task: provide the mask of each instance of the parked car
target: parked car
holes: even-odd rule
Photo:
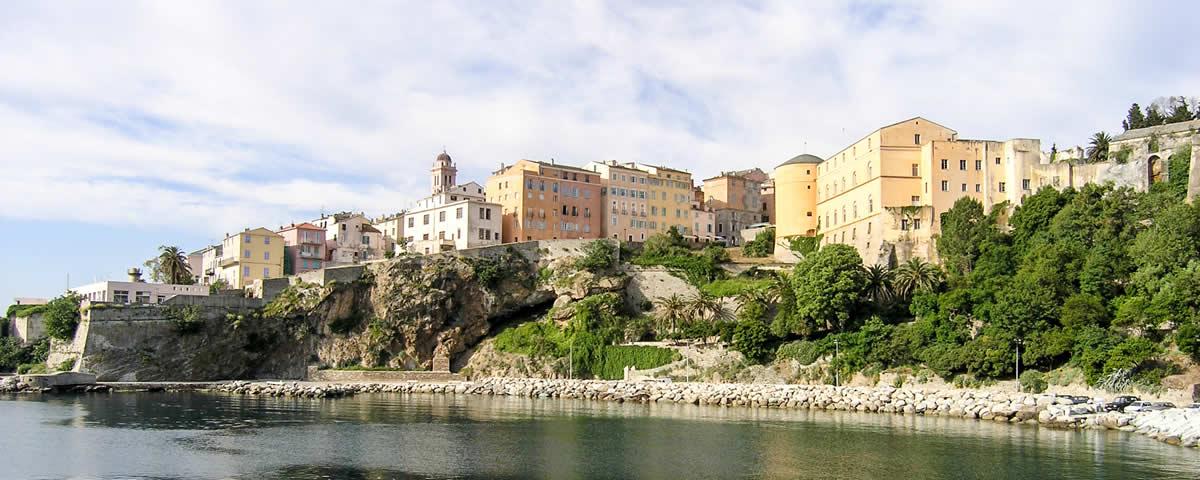
[[[1066,400],[1070,404],[1074,404],[1091,403],[1091,398],[1086,396],[1077,395],[1073,395],[1055,394],[1056,398]]]
[[[1155,411],[1164,410],[1174,408],[1174,404],[1169,402],[1160,402],[1138,401],[1126,406],[1123,411],[1127,413],[1131,413]]]
[[[1103,404],[1103,410],[1108,412],[1115,411],[1122,411],[1132,403],[1140,401],[1139,397],[1128,395],[1116,396],[1110,401]]]
[[[1200,410],[1200,403],[1192,403],[1180,408],[1191,410]]]

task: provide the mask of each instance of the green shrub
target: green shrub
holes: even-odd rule
[[[810,341],[794,341],[781,345],[776,352],[776,359],[782,359],[795,360],[802,365],[809,365],[813,363],[820,357],[822,353],[820,345],[816,342]]]
[[[1030,370],[1022,373],[1019,378],[1020,387],[1023,392],[1034,393],[1043,393],[1047,388],[1048,384],[1043,373],[1035,370]]]
[[[164,314],[171,324],[171,329],[176,333],[182,335],[187,335],[197,333],[202,330],[204,323],[200,316],[201,309],[195,305],[189,305],[187,306],[175,306],[166,308]]]
[[[623,368],[628,365],[640,370],[655,368],[680,360],[681,356],[676,350],[650,346],[607,346],[602,349],[602,361],[598,370],[591,373],[596,377],[607,380],[618,380],[623,378]]]
[[[742,276],[738,276],[733,278],[716,280],[703,285],[700,289],[701,292],[717,297],[733,297],[750,290],[759,290],[765,288],[771,284],[770,278],[757,278]]]
[[[743,255],[747,257],[766,257],[773,254],[775,242],[775,232],[774,228],[766,228],[756,234],[755,239],[745,243],[742,249]]]
[[[64,360],[57,366],[55,371],[62,372],[67,372],[72,371],[77,360],[73,359]]]
[[[766,324],[758,320],[743,320],[737,324],[732,337],[732,348],[739,352],[752,361],[760,363],[768,359],[771,352],[767,345],[770,340],[770,332]]]
[[[26,363],[18,366],[16,370],[17,374],[43,374],[48,373],[45,363]]]
[[[1183,324],[1177,330],[1175,336],[1175,341],[1180,351],[1190,356],[1195,361],[1200,362],[1200,326],[1194,320]]]
[[[616,248],[613,243],[605,239],[591,241],[583,247],[584,255],[575,261],[575,267],[581,269],[593,272],[598,272],[606,270],[613,266],[615,259],[614,255]]]
[[[72,339],[80,319],[80,305],[83,298],[74,292],[69,292],[61,296],[54,298],[44,306],[43,319],[45,331],[48,336],[55,339],[66,340]]]
[[[2,337],[0,341],[0,371],[14,371],[22,364],[31,364],[44,363],[48,355],[49,339],[44,337],[27,345],[21,345],[20,340],[14,337]]]

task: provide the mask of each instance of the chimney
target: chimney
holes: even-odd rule
[[[129,281],[135,283],[143,283],[142,272],[139,268],[131,267],[126,271],[129,277]]]

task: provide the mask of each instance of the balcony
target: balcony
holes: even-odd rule
[[[222,267],[226,267],[237,264],[239,262],[239,258],[234,256],[230,256],[226,257],[221,257],[219,260],[219,265]]]
[[[304,258],[321,258],[322,256],[319,251],[307,251],[301,250],[299,253],[299,257]]]

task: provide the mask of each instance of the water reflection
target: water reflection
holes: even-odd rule
[[[7,452],[14,478],[328,478],[672,478],[687,477],[846,478],[1193,478],[1200,469],[1200,452],[1163,445],[1148,439],[1119,432],[1073,432],[947,418],[767,409],[735,409],[661,404],[643,405],[571,400],[380,394],[334,399],[303,399],[176,393],[26,396],[0,402],[0,418],[8,418],[0,450]],[[56,445],[53,451],[71,453],[49,463],[47,445]]]

